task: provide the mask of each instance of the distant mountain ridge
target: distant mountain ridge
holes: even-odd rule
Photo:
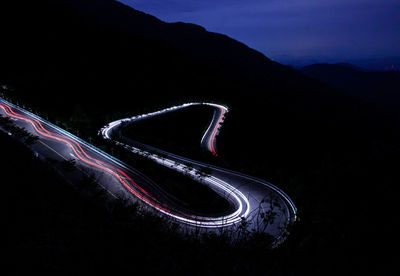
[[[197,82],[194,93],[209,91],[209,87],[228,86],[238,87],[233,82],[250,82],[258,85],[267,79],[276,80],[282,77],[282,72],[296,76],[295,71],[270,60],[262,54],[233,39],[221,34],[207,32],[203,27],[185,23],[165,23],[155,17],[136,10],[117,1],[109,0],[70,0],[14,1],[6,0],[1,3],[0,15],[2,37],[4,49],[0,54],[4,66],[0,69],[1,79],[13,82],[16,75],[28,85],[46,90],[63,81],[66,92],[78,87],[90,89],[136,90],[159,89],[166,91],[187,91],[187,87]],[[98,81],[103,83],[97,88]],[[156,78],[159,83],[153,83]]]
[[[112,0],[2,0],[0,4],[1,49],[0,54],[0,84],[8,84],[5,94],[66,129],[101,146],[105,142],[95,137],[101,127],[113,120],[149,112],[173,105],[190,101],[207,101],[228,105],[229,111],[218,139],[219,156],[214,162],[224,161],[223,166],[268,180],[283,189],[296,203],[300,218],[283,247],[273,251],[272,258],[258,253],[257,248],[264,247],[264,243],[246,243],[242,246],[255,248],[255,254],[246,256],[243,250],[237,251],[238,261],[230,259],[220,241],[212,242],[219,257],[213,259],[221,270],[212,270],[214,274],[226,274],[228,265],[236,274],[251,275],[288,275],[365,274],[390,275],[398,265],[398,260],[388,247],[397,236],[397,193],[393,192],[400,182],[398,178],[400,139],[399,123],[356,94],[339,90],[319,80],[310,78],[291,68],[275,63],[260,53],[226,36],[207,32],[202,27],[183,23],[169,24]],[[191,252],[182,250],[178,243],[172,250],[196,260],[193,266],[160,251],[171,267],[164,274],[186,274],[196,268],[213,269],[201,257],[205,251]],[[111,263],[113,268],[128,266],[134,270],[143,265],[129,253]],[[32,254],[50,266],[57,267],[57,259],[44,259],[36,246],[27,257]],[[110,262],[110,247],[105,247],[99,262]],[[133,245],[129,248],[148,259],[148,255]],[[356,74],[346,65],[334,71],[347,70],[348,74]],[[156,268],[159,261],[157,257],[150,261]],[[91,263],[90,259],[82,259],[82,266]],[[83,249],[83,256],[96,256]],[[271,260],[272,266],[265,267],[265,259]],[[94,241],[103,246],[102,239],[94,237]],[[96,270],[104,270],[94,262]],[[377,259],[385,259],[387,263],[382,264]],[[129,237],[136,231],[124,233]],[[356,70],[357,76],[365,74]],[[17,254],[17,264],[22,258]]]
[[[343,63],[339,63],[337,64],[315,64],[307,66],[300,69],[300,72],[308,76],[325,82],[339,89],[345,90],[350,94],[384,107],[399,108],[400,106],[400,72],[396,71],[389,71],[385,72],[379,71],[366,71],[351,64]]]

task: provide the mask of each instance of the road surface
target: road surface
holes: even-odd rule
[[[182,157],[132,141],[127,138],[122,141],[113,141],[134,153],[142,155],[162,165],[180,172],[208,186],[229,201],[232,207],[232,211],[222,216],[203,216],[187,210],[177,203],[175,199],[164,191],[150,179],[128,165],[68,132],[36,115],[1,98],[0,99],[0,114],[11,118],[17,126],[25,128],[29,132],[39,137],[38,141],[31,146],[35,153],[44,157],[59,160],[75,160],[78,168],[82,169],[89,174],[93,174],[101,186],[115,197],[124,198],[140,203],[152,210],[169,217],[175,221],[186,225],[203,228],[215,228],[236,226],[244,221],[248,222],[250,229],[262,230],[274,236],[279,240],[285,232],[286,226],[296,220],[296,208],[288,196],[279,189],[268,182],[249,176]],[[216,111],[208,128],[201,141],[201,146],[216,155],[216,139],[219,129],[228,108],[213,104],[207,104],[215,107]],[[181,108],[186,108],[194,104],[187,104],[180,106],[113,122],[100,130],[104,138],[112,140],[112,133],[118,129],[123,121],[132,122],[151,116],[155,116]],[[269,214],[274,218],[266,221],[261,218],[260,214]],[[205,168],[212,172],[206,176],[202,172]]]
[[[228,110],[225,106],[209,103],[188,103],[181,105],[168,108],[158,111],[146,114],[118,120],[110,123],[101,129],[100,133],[104,139],[111,140],[135,154],[139,154],[148,158],[160,164],[185,174],[189,173],[183,168],[188,167],[192,168],[190,174],[193,179],[200,181],[214,190],[220,193],[221,185],[230,190],[240,191],[240,196],[247,198],[243,202],[243,207],[248,209],[241,217],[247,220],[250,229],[262,230],[278,238],[283,234],[288,225],[295,221],[297,209],[291,199],[280,189],[268,182],[260,179],[226,169],[207,164],[161,150],[148,145],[143,144],[121,135],[119,128],[126,124],[130,124],[142,119],[157,116],[195,105],[206,105],[214,107],[215,111],[213,117],[207,130],[202,137],[200,144],[206,150],[210,151],[213,155],[217,155],[216,138]],[[201,177],[197,176],[203,171],[212,172],[206,177]],[[268,221],[262,218],[270,218]],[[236,224],[241,220],[235,220]]]

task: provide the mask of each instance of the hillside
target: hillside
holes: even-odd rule
[[[400,72],[396,71],[366,71],[348,64],[316,64],[300,68],[302,73],[313,78],[320,80],[340,89],[344,90],[355,96],[375,104],[384,109],[387,108],[398,109],[400,106]]]
[[[271,74],[281,67],[264,56],[240,43],[222,35],[207,32],[201,27],[184,23],[167,24],[115,1],[105,0],[57,1],[23,1],[19,2],[9,1],[9,6],[2,10],[3,41],[8,41],[4,45],[1,56],[4,65],[1,70],[2,80],[12,81],[17,77],[20,86],[34,87],[51,97],[55,85],[60,93],[67,93],[71,96],[63,100],[73,104],[76,95],[80,95],[80,101],[91,101],[93,96],[102,94],[122,97],[136,102],[146,98],[143,93],[156,93],[164,98],[184,94],[190,89],[192,94],[212,94],[210,89],[234,87],[232,74],[245,79],[252,79],[259,75]],[[102,104],[110,103],[109,99],[95,99]],[[85,91],[84,96],[75,91]],[[58,105],[58,101],[53,101],[52,105]],[[58,83],[64,83],[61,88]]]
[[[218,139],[221,163],[230,168],[261,177],[277,185],[290,195],[298,207],[300,221],[296,223],[292,235],[276,255],[276,266],[264,273],[293,275],[361,273],[392,274],[397,257],[391,253],[390,247],[395,247],[397,232],[394,226],[398,216],[396,210],[399,159],[399,129],[397,120],[384,114],[372,104],[319,81],[311,79],[292,69],[273,62],[263,55],[226,36],[207,32],[201,27],[182,23],[168,24],[112,0],[45,0],[41,1],[2,1],[0,11],[2,42],[0,76],[0,82],[13,88],[3,93],[86,139],[91,136],[97,145],[103,141],[95,139],[98,129],[113,119],[143,113],[187,101],[206,101],[226,104],[230,110]],[[264,267],[263,258],[251,263],[247,266],[262,275]],[[179,261],[171,257],[171,265]],[[218,253],[218,241],[214,247]],[[385,260],[380,261],[377,252]],[[256,244],[247,244],[250,249]],[[203,255],[200,248],[197,256]],[[188,250],[185,254],[195,254]]]
[[[231,243],[228,236],[220,237],[213,235],[195,235],[186,236],[179,232],[176,227],[156,216],[147,213],[143,215],[136,205],[128,205],[123,201],[112,200],[105,191],[89,179],[84,179],[79,183],[69,184],[46,162],[36,158],[24,145],[0,131],[0,144],[8,146],[3,148],[0,163],[2,178],[8,185],[3,185],[3,192],[8,195],[3,201],[8,216],[6,226],[7,239],[4,249],[6,253],[5,260],[7,273],[13,275],[22,275],[34,272],[55,274],[118,273],[135,273],[139,271],[157,274],[185,275],[195,266],[198,272],[204,274],[240,271],[244,273],[261,273],[275,265],[268,261],[261,265],[259,260],[269,254],[269,250],[262,247],[264,239],[260,237],[254,237],[246,241],[255,244],[255,247],[247,247],[245,242]],[[219,266],[222,260],[226,266]],[[181,262],[170,261],[179,259]],[[245,252],[245,256],[238,254]]]

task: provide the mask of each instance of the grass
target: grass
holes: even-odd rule
[[[203,152],[200,147],[200,142],[202,137],[209,125],[213,116],[214,108],[204,105],[196,105],[182,109],[135,122],[122,129],[121,131],[123,135],[136,141],[153,146],[160,149],[180,155],[187,156],[191,158],[200,158]]]
[[[187,209],[199,215],[206,215],[217,216],[226,214],[233,210],[226,198],[224,198],[216,193],[209,187],[196,181],[191,178],[173,170],[160,165],[142,156],[136,155],[119,146],[110,145],[108,146],[113,147],[114,155],[133,167],[143,173],[155,182],[160,187],[165,191],[170,194],[176,199],[176,203],[181,204]]]
[[[233,240],[228,232],[219,234],[194,232],[186,234],[180,230],[178,226],[143,210],[138,205],[131,205],[124,201],[111,199],[91,178],[85,178],[71,186],[53,170],[54,166],[39,160],[21,143],[0,132],[0,143],[7,146],[2,152],[1,165],[2,179],[13,179],[3,183],[4,200],[8,216],[6,222],[7,233],[6,252],[6,270],[13,274],[20,274],[36,272],[49,273],[127,273],[137,273],[141,271],[151,274],[168,274],[181,275],[194,274],[249,273],[257,275],[276,269],[277,265],[268,247],[271,241],[269,236],[249,233],[241,239]]]

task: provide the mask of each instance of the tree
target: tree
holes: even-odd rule
[[[27,145],[31,145],[35,143],[39,138],[38,136],[30,134],[28,134],[24,141]]]

